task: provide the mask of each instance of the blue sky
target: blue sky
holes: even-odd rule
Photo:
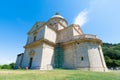
[[[84,33],[89,34],[94,34],[98,36],[103,42],[116,43],[120,43],[120,0],[58,0],[60,1],[56,0],[3,0],[1,1],[0,2],[0,47],[0,64],[15,62],[17,54],[24,52],[24,48],[23,47],[26,43],[27,37],[27,33],[32,27],[36,21],[42,21],[40,22],[46,21],[57,12],[58,12],[67,20],[69,24],[75,23],[80,24],[82,29]]]

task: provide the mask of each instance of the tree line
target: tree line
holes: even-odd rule
[[[12,63],[8,64],[0,65],[0,69],[14,69],[14,63]]]

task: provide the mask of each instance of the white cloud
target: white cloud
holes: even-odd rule
[[[88,11],[85,9],[79,13],[78,14],[75,18],[73,23],[76,24],[81,25],[79,26],[83,26],[88,20],[88,18],[87,14],[88,16]]]

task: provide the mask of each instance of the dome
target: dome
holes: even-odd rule
[[[51,17],[54,18],[63,18],[64,19],[64,17],[63,17],[58,13],[57,13],[53,16]]]
[[[68,26],[68,24],[66,20],[63,18],[65,17],[63,17],[58,13],[57,13],[51,17],[48,21],[48,24],[53,25],[51,24],[56,24],[56,25],[60,24],[61,26],[61,24],[66,27]]]

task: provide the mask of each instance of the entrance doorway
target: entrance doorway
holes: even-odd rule
[[[29,63],[29,70],[31,68],[33,59],[31,56]]]

